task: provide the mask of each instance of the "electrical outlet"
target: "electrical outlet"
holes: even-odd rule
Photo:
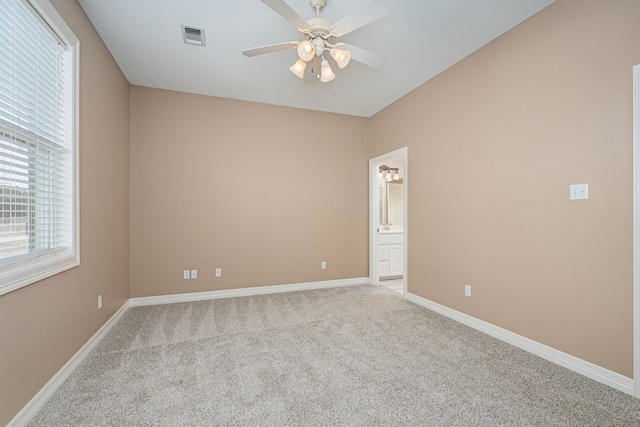
[[[215,271],[215,277],[221,277],[221,268],[216,268]]]
[[[321,263],[321,269],[324,269],[322,270],[326,269],[326,263],[327,262],[323,261]]]
[[[184,270],[183,273],[183,278],[186,280],[190,279],[190,271],[188,270]]]
[[[99,295],[98,298],[98,309],[101,309],[103,304],[102,297],[102,295]]]
[[[465,296],[470,297],[471,297],[471,286],[467,284],[465,284]]]
[[[191,270],[191,279],[197,279],[197,270],[193,269],[195,270]]]

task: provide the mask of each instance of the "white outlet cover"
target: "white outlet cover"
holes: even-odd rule
[[[215,276],[217,277],[221,277],[221,268],[216,268],[215,272]]]
[[[197,270],[193,269],[195,270],[191,270],[191,279],[197,279]]]

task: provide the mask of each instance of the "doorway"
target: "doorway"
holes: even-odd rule
[[[408,289],[408,213],[408,148],[404,147],[369,160],[370,175],[369,182],[370,193],[369,198],[370,258],[369,262],[371,283],[375,285],[383,285],[406,294]]]

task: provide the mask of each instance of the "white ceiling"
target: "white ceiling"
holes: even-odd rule
[[[287,69],[298,59],[294,49],[248,58],[240,53],[244,49],[290,41],[299,41],[299,32],[291,24],[258,0],[78,0],[131,84],[191,93],[359,116],[369,117],[553,2],[553,0],[388,0],[390,13],[387,17],[346,35],[338,40],[387,56],[387,61],[381,69],[374,69],[353,61],[345,69],[338,69],[330,58],[336,79],[328,83],[304,83]],[[369,0],[329,0],[321,16],[334,22],[369,2]],[[206,48],[183,44],[181,29],[183,25],[205,28]],[[308,0],[285,0],[304,19],[315,17]]]

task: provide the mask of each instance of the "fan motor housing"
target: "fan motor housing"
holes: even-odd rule
[[[321,12],[323,10],[326,5],[327,0],[310,0],[310,4],[313,10],[316,11],[318,8]]]
[[[330,28],[332,24],[329,20],[322,18],[313,18],[306,21],[309,25],[312,34],[316,35],[327,36],[330,32]]]

